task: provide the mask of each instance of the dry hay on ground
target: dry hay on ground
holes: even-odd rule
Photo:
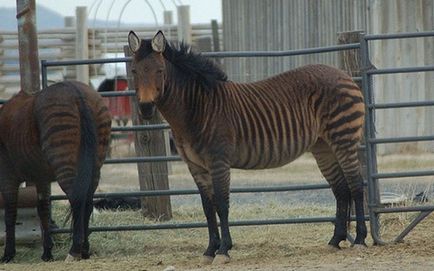
[[[39,258],[41,251],[40,245],[31,248],[19,247],[16,260],[17,264],[0,265],[0,270],[31,270],[38,271],[63,270],[67,271],[82,270],[163,270],[168,266],[173,266],[178,270],[414,270],[434,270],[434,217],[430,216],[410,233],[403,243],[384,246],[372,246],[372,240],[368,240],[369,249],[357,250],[350,248],[347,243],[341,251],[330,251],[326,245],[333,232],[333,227],[330,223],[293,225],[238,227],[232,227],[234,247],[231,252],[232,262],[222,267],[198,267],[200,257],[207,244],[207,229],[169,230],[138,232],[123,232],[95,233],[91,234],[91,247],[93,254],[91,260],[74,263],[62,263],[69,247],[69,241],[66,235],[56,236],[56,246],[53,251],[56,262],[43,264]],[[233,187],[245,185],[287,185],[300,182],[317,183],[321,178],[312,158],[308,155],[287,166],[273,171],[233,171]],[[334,214],[334,206],[312,205],[295,206],[290,204],[283,206],[282,201],[270,202],[263,201],[255,195],[253,201],[247,204],[235,202],[231,208],[231,219],[251,219],[259,216],[294,217],[305,215],[329,216]],[[103,175],[100,189],[106,192],[138,189],[136,165],[106,165],[103,169]],[[387,171],[402,170],[404,165],[414,170],[434,164],[434,155],[416,158],[401,156],[380,158],[380,163]],[[138,212],[122,213],[103,212],[94,216],[93,225],[117,224],[154,223],[151,221],[144,221]],[[174,206],[174,216],[176,221],[205,221],[199,202],[190,205]],[[391,232],[398,233],[413,218],[414,214],[384,216],[383,221],[386,228],[382,228],[387,238],[392,238]],[[172,189],[194,187],[194,183],[182,163],[175,163],[170,178]],[[59,208],[57,215],[61,217],[66,208]],[[403,187],[409,184],[406,179],[401,179]],[[432,180],[428,179],[420,181],[424,183]],[[407,157],[410,162],[402,161]],[[272,199],[278,198],[272,193]],[[52,189],[57,192],[55,184]]]
[[[64,236],[56,238],[56,246],[53,250],[56,262],[42,263],[39,259],[41,247],[28,248],[18,247],[17,264],[0,265],[0,270],[25,270],[44,271],[57,270],[61,271],[86,270],[163,270],[168,266],[173,266],[178,270],[344,270],[434,270],[434,264],[434,217],[430,216],[424,221],[401,243],[384,246],[373,246],[370,237],[368,241],[368,248],[362,250],[351,248],[347,242],[340,251],[330,250],[326,244],[332,233],[333,227],[330,223],[320,224],[238,227],[232,227],[234,246],[231,252],[232,262],[228,265],[216,267],[202,267],[198,265],[200,256],[207,243],[207,229],[170,230],[139,232],[94,233],[91,237],[91,249],[93,253],[91,260],[74,263],[62,263],[68,249],[69,240]],[[121,220],[125,223],[134,223],[141,219],[133,212],[127,215],[121,213],[103,212],[101,216],[105,223],[109,220]],[[389,223],[389,227],[401,227],[403,223],[402,218],[395,218]],[[184,220],[189,218],[176,213],[175,219]],[[193,218],[198,218],[199,212],[194,211]]]

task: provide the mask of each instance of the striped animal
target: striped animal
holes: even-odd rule
[[[101,167],[105,158],[111,129],[111,117],[100,95],[88,86],[78,82],[69,82],[65,81],[50,86],[35,95],[29,95],[21,91],[4,105],[0,112],[0,188],[5,204],[5,215],[6,237],[4,252],[1,262],[9,262],[15,256],[15,226],[17,211],[17,194],[19,185],[24,181],[34,184],[37,190],[37,210],[40,218],[43,243],[43,254],[41,258],[45,261],[53,260],[52,251],[53,242],[49,232],[49,207],[50,181],[57,181],[67,196],[71,205],[72,217],[72,244],[67,259],[88,258],[89,254],[88,228],[89,220],[92,210],[92,198],[99,180]]]
[[[252,83],[237,83],[228,81],[226,75],[212,61],[192,52],[184,43],[177,47],[168,43],[160,30],[152,40],[140,40],[132,30],[128,36],[129,46],[134,53],[132,67],[140,111],[144,118],[152,112],[155,105],[171,126],[178,150],[189,169],[199,189],[208,225],[209,243],[203,258],[204,263],[222,263],[229,261],[228,251],[232,245],[228,222],[230,168],[251,169],[260,169],[277,167],[287,164],[306,152],[312,152],[323,175],[330,184],[337,201],[335,229],[329,245],[339,248],[339,242],[346,239],[350,203],[354,199],[357,219],[357,233],[355,244],[364,245],[367,232],[364,219],[363,186],[357,152],[364,122],[364,103],[361,91],[348,75],[337,69],[323,65],[311,65],[288,71],[264,80]],[[217,226],[216,212],[221,224],[221,238]]]

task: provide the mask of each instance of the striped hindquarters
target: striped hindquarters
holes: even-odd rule
[[[352,80],[348,79],[349,80],[340,80],[334,90],[332,101],[325,120],[326,125],[325,128],[325,134],[327,139],[334,145],[339,146],[342,148],[356,148],[360,142],[363,132],[365,108],[362,94],[360,89]]]
[[[336,85],[334,101],[331,105],[326,122],[324,138],[328,146],[320,147],[321,143],[312,151],[324,176],[329,182],[335,193],[347,184],[351,191],[357,191],[363,188],[363,183],[360,174],[360,163],[358,157],[358,149],[363,135],[364,117],[365,108],[361,91],[356,84],[348,79],[340,82]]]
[[[52,90],[46,92],[44,97],[37,97],[40,99],[36,103],[35,110],[39,131],[41,149],[53,170],[57,180],[63,189],[68,190],[77,175],[77,166],[80,155],[80,145],[83,140],[81,133],[83,125],[82,123],[85,111],[87,122],[91,122],[96,129],[96,153],[94,153],[95,165],[97,169],[101,167],[105,157],[108,148],[111,126],[111,118],[107,108],[102,99],[95,91],[84,85],[78,85],[69,82],[59,84]],[[99,170],[94,171],[98,174]],[[91,135],[85,134],[85,137]]]
[[[80,136],[80,113],[77,104],[63,100],[53,104],[48,103],[38,108],[39,114],[37,115],[38,119],[41,149],[54,172],[57,181],[72,184],[76,176],[77,172],[76,164],[79,156]]]

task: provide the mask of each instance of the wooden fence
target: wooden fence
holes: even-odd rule
[[[119,54],[119,58],[123,56],[123,47],[126,43],[128,32],[133,29],[124,27],[114,28],[88,28],[88,44],[77,44],[77,31],[76,27],[63,27],[65,28],[38,31],[39,58],[42,60],[66,60],[77,59],[76,50],[77,47],[84,46],[88,48],[88,58],[92,59],[105,57],[108,54]],[[18,39],[16,31],[2,31],[0,34],[0,99],[6,99],[10,97],[19,90],[20,85],[19,70]],[[213,46],[213,31],[210,23],[208,24],[191,24],[191,38],[193,45],[202,51],[211,51],[215,48],[221,47],[221,45]],[[62,67],[50,68],[48,79],[54,81],[65,79],[76,79],[76,66],[70,67]],[[142,38],[151,38],[156,32],[157,28],[153,27],[134,27],[134,31]],[[165,32],[168,39],[173,40],[178,40],[178,29],[177,25],[167,25],[159,27]],[[89,76],[105,75],[101,65],[91,65],[89,68]],[[217,33],[221,37],[221,26],[218,26]],[[219,38],[214,40],[220,41],[223,39]]]

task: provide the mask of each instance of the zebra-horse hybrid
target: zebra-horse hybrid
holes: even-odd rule
[[[345,72],[326,65],[308,65],[276,75],[267,79],[251,83],[237,83],[228,80],[226,74],[212,61],[191,51],[189,46],[182,43],[176,46],[166,41],[164,35],[160,30],[151,40],[141,40],[132,30],[128,37],[129,46],[133,54],[132,69],[140,111],[144,118],[152,116],[155,106],[171,126],[178,152],[186,163],[199,190],[208,226],[209,243],[202,259],[203,264],[217,264],[230,262],[228,251],[233,247],[228,224],[229,202],[230,168],[251,169],[273,168],[287,164],[306,152],[312,153],[323,175],[330,185],[336,199],[336,216],[334,233],[328,245],[338,248],[341,241],[346,239],[351,203],[355,202],[356,220],[356,232],[355,245],[365,246],[367,230],[364,218],[363,183],[357,152],[363,133],[365,107],[361,90]],[[219,216],[221,236],[218,229],[216,214]]]
[[[17,196],[20,183],[28,182],[36,186],[37,196],[37,211],[40,218],[43,247],[42,260],[48,261],[53,259],[52,253],[53,241],[49,233],[49,205],[50,183],[56,180],[67,196],[71,205],[72,219],[72,245],[66,260],[84,259],[89,258],[89,219],[93,209],[92,199],[100,178],[100,169],[105,158],[108,147],[111,128],[111,116],[100,95],[94,90],[83,83],[72,81],[65,81],[52,85],[33,95],[27,94],[22,90],[0,108],[0,188],[5,204],[5,220],[6,232],[4,254],[0,261],[9,263],[14,257],[16,252],[15,245],[15,226],[17,214]]]

